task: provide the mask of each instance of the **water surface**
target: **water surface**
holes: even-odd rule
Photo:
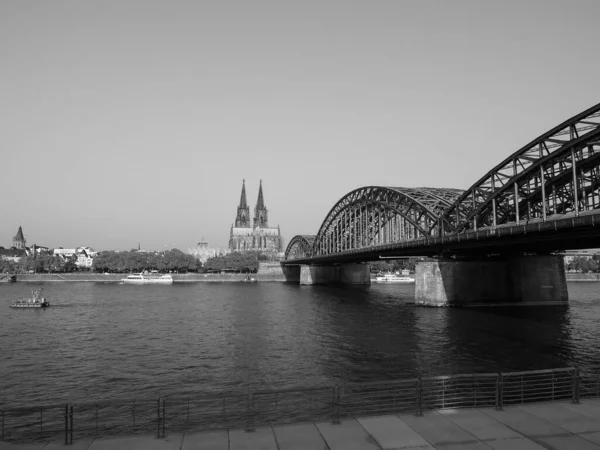
[[[122,398],[156,398],[160,395],[286,387],[401,378],[422,375],[538,369],[600,363],[598,348],[600,341],[600,283],[569,283],[570,306],[566,307],[455,308],[427,308],[411,306],[415,287],[403,285],[376,285],[361,287],[323,287],[276,283],[200,283],[165,286],[135,286],[93,283],[0,284],[0,406],[31,405]],[[45,310],[15,310],[8,307],[13,298],[29,295],[32,287],[41,287],[53,306]]]

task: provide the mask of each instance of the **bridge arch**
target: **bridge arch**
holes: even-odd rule
[[[545,221],[550,215],[577,215],[600,208],[600,103],[565,121],[532,141],[501,162],[465,191],[443,215],[446,234],[532,221]]]
[[[450,207],[463,191],[455,189],[437,188],[415,188],[366,186],[354,190],[342,197],[328,213],[313,241],[312,256],[320,256],[368,247],[429,237],[441,234],[444,227],[441,217],[446,209]]]
[[[315,237],[317,237],[313,235],[297,235],[292,238],[286,247],[284,259],[286,260],[291,259],[295,259],[310,258],[313,254],[313,250],[312,250]]]

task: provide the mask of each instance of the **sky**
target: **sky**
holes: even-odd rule
[[[52,0],[4,0],[0,2],[0,246],[10,247],[20,224],[29,244],[59,247],[91,246],[97,250],[161,249],[194,247],[203,237],[212,247],[226,248],[245,179],[249,206],[253,211],[261,178],[271,227],[279,225],[286,244],[296,234],[315,234],[329,210],[347,193],[364,185],[468,188],[495,165],[555,125],[599,102],[600,1],[585,1],[350,1],[306,1]]]

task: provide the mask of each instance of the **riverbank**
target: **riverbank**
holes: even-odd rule
[[[600,281],[600,273],[566,273],[566,277],[567,281],[579,282],[580,281]]]
[[[16,274],[16,282],[84,282],[117,283],[130,274],[128,273],[112,273],[108,274],[85,272],[78,273],[44,274]],[[248,274],[234,274],[230,273],[220,274],[208,274],[189,273],[185,274],[173,274],[174,283],[217,282],[239,282],[243,281],[247,278]],[[600,281],[600,274],[596,273],[566,273],[566,278],[568,282],[596,282]],[[261,282],[286,282],[284,274],[274,272],[250,274],[250,277]]]
[[[86,282],[109,283],[119,283],[123,278],[127,277],[130,273],[123,273],[117,274],[113,273],[107,274],[83,272],[85,273],[38,274],[18,274],[16,281],[19,282]],[[214,282],[241,282],[247,279],[248,274],[203,274],[190,273],[186,274],[172,274],[175,283]],[[261,282],[278,282],[285,281],[283,274],[276,274],[272,273],[262,274],[250,274],[250,277]]]

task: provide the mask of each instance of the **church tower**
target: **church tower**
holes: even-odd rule
[[[235,222],[235,228],[250,228],[250,217],[249,208],[247,204],[246,195],[245,184],[245,180],[243,180],[242,192],[241,193],[240,203],[237,210],[237,214]]]
[[[17,248],[18,249],[24,249],[26,246],[26,242],[25,238],[23,234],[22,228],[23,227],[19,226],[18,231],[16,235],[13,239],[13,247]]]
[[[263,192],[262,187],[262,179],[260,182],[258,198],[254,213],[254,228],[258,227],[263,228],[268,228],[268,212],[264,204]]]

